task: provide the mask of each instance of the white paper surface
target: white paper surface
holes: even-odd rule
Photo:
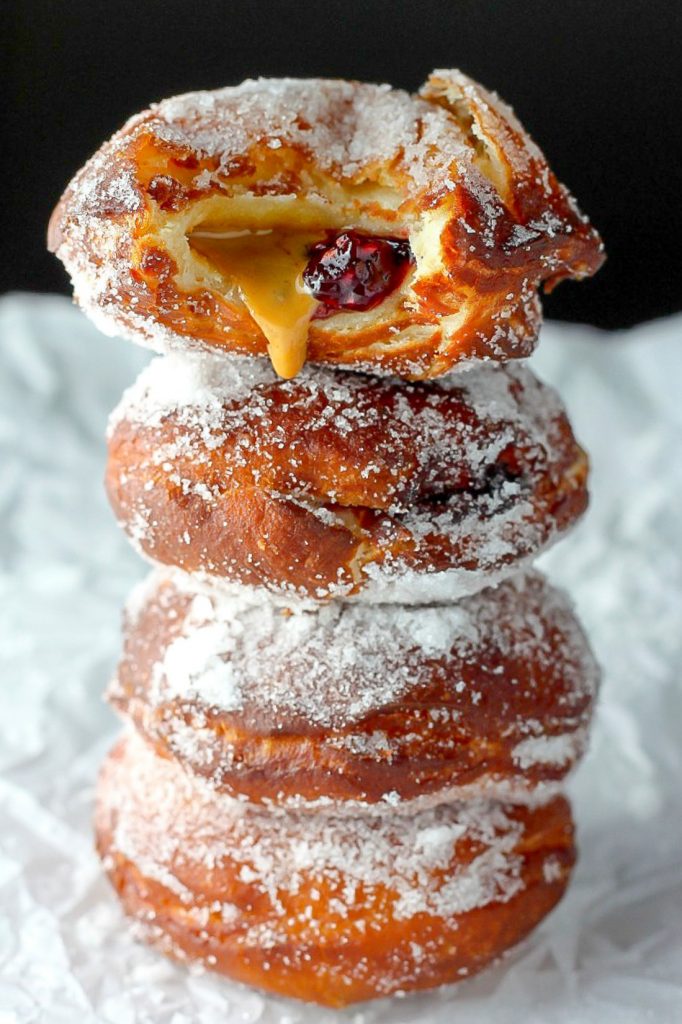
[[[133,942],[91,847],[91,803],[96,769],[118,726],[100,697],[117,655],[120,607],[128,589],[145,571],[113,523],[102,492],[105,417],[148,356],[127,343],[103,338],[62,298],[24,295],[0,299],[0,972],[0,1024],[333,1024],[669,1024],[682,1022],[682,318],[653,323],[626,335],[603,335],[585,328],[547,326],[536,362],[541,374],[561,388],[579,437],[593,457],[592,509],[583,523],[542,561],[554,579],[571,589],[606,673],[591,753],[572,783],[582,856],[575,879],[562,905],[508,962],[457,988],[335,1012],[272,998],[207,974],[193,975]]]

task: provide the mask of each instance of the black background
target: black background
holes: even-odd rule
[[[682,308],[679,249],[682,245],[682,151],[679,126],[682,115],[682,0],[380,0],[249,2],[198,0],[23,0],[2,0],[7,79],[3,89],[3,184],[10,207],[5,221],[0,289],[69,290],[61,265],[43,249],[47,217],[64,186],[85,159],[130,115],[156,99],[190,89],[216,87],[259,75],[356,77],[415,89],[433,67],[458,66],[507,98],[605,238],[610,259],[594,281],[561,286],[545,305],[548,315],[618,327]]]

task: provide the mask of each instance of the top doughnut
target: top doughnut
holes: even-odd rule
[[[71,273],[78,301],[106,333],[120,333],[160,351],[181,347],[270,356],[279,375],[293,377],[306,359],[417,379],[439,376],[457,364],[475,359],[502,361],[531,354],[541,320],[536,288],[594,273],[603,261],[602,243],[507,106],[457,70],[435,71],[416,97],[387,86],[330,80],[260,79],[212,92],[192,93],[165,101],[132,118],[77,174],[51,217],[49,243]]]

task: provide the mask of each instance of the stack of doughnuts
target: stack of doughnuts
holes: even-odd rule
[[[571,604],[531,563],[579,519],[587,504],[587,462],[557,396],[520,361],[532,352],[541,322],[537,288],[595,273],[603,259],[601,241],[507,106],[458,71],[437,71],[415,97],[385,86],[322,80],[260,80],[168,100],[131,119],[74,178],[50,221],[50,244],[71,273],[79,303],[106,333],[121,333],[159,352],[111,415],[106,485],[113,510],[132,543],[154,566],[125,608],[123,653],[107,695],[127,726],[100,772],[96,817],[97,845],[110,878],[140,935],[171,955],[270,991],[332,1006],[459,981],[479,971],[524,938],[563,896],[575,858],[571,811],[562,786],[585,750],[599,672]]]

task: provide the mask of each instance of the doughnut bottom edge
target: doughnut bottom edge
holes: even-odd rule
[[[562,796],[534,808],[485,801],[437,807],[403,818],[398,814],[353,818],[289,812],[274,815],[222,796],[146,746],[139,738],[131,735],[118,743],[105,762],[99,780],[96,820],[97,848],[127,914],[138,923],[139,936],[182,962],[196,963],[263,990],[331,1007],[438,986],[472,976],[523,939],[557,903],[565,891],[575,858],[570,806]]]

